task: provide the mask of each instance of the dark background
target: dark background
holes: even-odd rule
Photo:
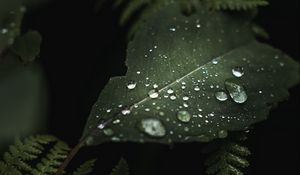
[[[100,13],[95,13],[94,8],[95,1],[90,0],[72,1],[56,0],[43,7],[38,9],[26,16],[27,25],[41,32],[43,39],[40,61],[45,69],[50,92],[50,108],[47,133],[54,134],[71,145],[75,145],[80,136],[92,106],[101,90],[111,76],[124,74],[126,70],[124,63],[125,57],[126,41],[125,37],[126,29],[119,27],[118,22],[119,11],[111,9],[108,4]],[[98,158],[95,174],[107,175],[121,157],[127,159],[133,175],[151,175],[170,174],[179,175],[183,174],[192,175],[204,174],[203,162],[205,157],[201,152],[203,145],[198,143],[186,144],[176,144],[172,147],[154,144],[137,144],[133,143],[113,144],[109,143],[95,147],[85,148],[79,153],[72,163],[71,168],[89,158]],[[249,146],[253,153],[249,174],[254,175],[298,175],[300,162],[299,128],[299,85],[291,90],[291,96],[289,101],[282,102],[270,115],[270,119],[256,125],[254,130],[250,133]],[[268,31],[271,37],[267,42],[280,49],[299,61],[299,0],[278,1],[272,0],[270,6],[261,8],[256,21]]]

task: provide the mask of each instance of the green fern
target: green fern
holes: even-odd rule
[[[244,142],[247,138],[244,133],[240,133],[240,134],[233,137],[233,139],[229,140],[229,139],[224,141],[220,147],[218,151],[217,151],[211,155],[210,156],[206,162],[207,167],[208,166],[207,170],[207,174],[226,175],[242,175],[244,174],[242,170],[243,169],[249,166],[249,162],[247,161],[246,157],[250,155],[250,151],[247,147],[243,146],[238,142]]]
[[[115,167],[112,171],[113,172],[109,175],[129,175],[129,170],[128,165],[125,159],[121,158],[117,165]]]
[[[27,174],[29,173],[35,175],[46,175],[55,172],[66,156],[68,154],[69,148],[66,144],[59,140],[55,137],[48,135],[39,135],[37,136],[33,136],[26,138],[22,141],[18,138],[15,141],[14,145],[10,146],[8,151],[4,153],[3,160],[4,161],[0,161],[0,175],[16,175]],[[55,144],[54,145],[45,156],[45,158],[39,158],[44,154],[46,146],[51,146],[49,145]],[[37,163],[36,167],[32,166],[33,162],[40,160],[39,164]]]
[[[259,6],[265,6],[269,4],[267,0],[204,0],[206,1],[209,8],[216,10],[247,10],[255,8]]]
[[[95,163],[96,159],[91,159],[93,160],[89,160],[85,162],[72,173],[72,175],[87,175],[93,171],[93,167]]]

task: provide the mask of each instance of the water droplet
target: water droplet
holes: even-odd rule
[[[212,62],[212,63],[216,65],[217,63],[218,65],[218,60],[217,59],[213,59]]]
[[[195,86],[194,89],[195,91],[199,91],[200,90],[199,86]]]
[[[97,127],[98,129],[102,129],[105,128],[105,124],[103,123],[99,124]]]
[[[155,84],[154,83],[153,88],[158,88],[158,86],[159,85]]]
[[[119,121],[121,120],[117,119],[113,121],[113,124],[119,124],[121,122]]]
[[[229,98],[228,97],[226,93],[222,91],[219,91],[215,93],[215,96],[217,100],[221,101],[225,101]]]
[[[109,113],[111,112],[111,109],[107,109],[106,112]]]
[[[170,94],[174,93],[174,90],[173,89],[169,89],[168,88],[167,93]]]
[[[120,138],[116,137],[112,137],[111,140],[115,142],[119,142],[120,140]]]
[[[225,130],[220,130],[218,133],[218,137],[221,138],[226,138],[228,136],[228,132]]]
[[[182,99],[185,101],[189,100],[189,97],[188,96],[184,96]]]
[[[244,73],[243,67],[239,67],[237,66],[232,69],[232,74],[236,77],[241,77],[245,74]]]
[[[128,109],[125,109],[120,112],[124,115],[128,115],[132,112]]]
[[[114,134],[113,130],[109,128],[105,129],[103,131],[106,136],[110,136]]]
[[[127,84],[127,88],[131,90],[135,88],[137,84],[135,83],[137,82],[131,81]]]
[[[2,35],[3,34],[4,34],[8,33],[8,29],[4,28],[1,30]]]
[[[242,103],[246,102],[246,101],[248,97],[244,88],[242,85],[238,85],[238,84],[232,82],[226,81],[225,84],[225,86],[230,95],[230,96],[233,100],[234,101],[237,103]]]
[[[148,96],[153,99],[156,98],[158,98],[159,94],[156,89],[151,90],[149,91]]]
[[[149,119],[142,119],[139,127],[142,131],[150,136],[155,137],[161,137],[165,136],[166,132],[165,128],[161,122],[160,120],[152,118],[147,118]]]
[[[202,26],[199,24],[197,24],[196,27],[199,28]]]
[[[171,95],[170,98],[171,100],[175,100],[176,98],[176,96],[175,95]]]
[[[139,75],[141,72],[139,71],[135,72]]]
[[[176,30],[176,28],[170,28],[169,30],[173,32],[177,31]]]
[[[181,121],[182,122],[186,123],[190,121],[191,117],[190,113],[186,111],[179,111],[177,114],[177,119]]]

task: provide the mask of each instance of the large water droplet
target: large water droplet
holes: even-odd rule
[[[153,99],[156,98],[158,98],[159,94],[156,89],[151,90],[149,91],[148,96]]]
[[[220,130],[218,133],[218,137],[221,138],[226,138],[228,136],[228,132],[225,130]]]
[[[246,93],[245,88],[243,86],[232,82],[226,81],[225,84],[225,86],[230,95],[230,96],[233,100],[234,101],[237,103],[242,103],[246,102],[246,101],[248,97]]]
[[[217,100],[221,101],[225,101],[229,98],[228,97],[226,93],[222,91],[219,91],[215,93],[215,96]]]
[[[182,122],[186,123],[190,121],[191,117],[190,113],[186,111],[179,111],[177,114],[178,121],[179,120]]]
[[[155,137],[161,137],[165,136],[166,132],[166,130],[164,126],[163,125],[160,120],[152,118],[147,118],[149,119],[142,119],[139,127],[142,131],[150,136]]]
[[[243,67],[242,67],[237,66],[232,69],[232,74],[236,77],[241,77],[245,74],[244,73]]]
[[[131,90],[135,88],[137,84],[135,83],[137,82],[131,81],[127,84],[127,88]]]

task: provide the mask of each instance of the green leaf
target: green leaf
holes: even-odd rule
[[[38,32],[34,31],[30,31],[23,35],[24,36],[17,37],[12,48],[15,54],[16,54],[20,57],[22,61],[26,63],[34,61],[35,58],[39,55],[40,51],[40,46],[42,41],[42,37],[41,36]]]
[[[84,131],[82,139],[87,139],[89,145],[94,145],[109,141],[123,141],[168,143],[177,142],[188,142],[195,141],[206,142],[216,138],[225,138],[228,131],[237,131],[244,130],[251,125],[266,119],[272,106],[288,97],[288,88],[296,84],[299,79],[299,64],[280,51],[260,42],[256,41],[252,31],[250,18],[244,15],[234,15],[223,12],[212,12],[199,7],[196,14],[187,17],[181,14],[179,5],[175,3],[167,6],[151,16],[136,34],[134,40],[128,44],[126,65],[129,67],[125,76],[111,78],[94,105]]]
[[[121,158],[120,160],[114,169],[113,169],[111,174],[109,175],[129,175],[129,170],[128,165],[125,159]]]

